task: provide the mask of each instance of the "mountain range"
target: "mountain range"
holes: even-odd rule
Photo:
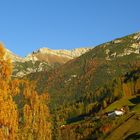
[[[15,76],[19,76],[21,77],[27,74],[34,73],[32,72],[37,72],[47,70],[49,70],[53,68],[61,65],[69,61],[70,60],[75,58],[83,54],[91,49],[92,48],[79,48],[71,50],[53,50],[46,48],[41,48],[36,51],[34,51],[30,54],[23,58],[18,56],[10,51],[11,50],[6,49],[6,53],[7,57],[10,57],[14,65],[14,70],[13,75]]]
[[[68,62],[68,61],[80,56],[81,55],[92,49],[94,47],[91,47],[87,48],[79,48],[71,50],[52,50],[48,48],[41,48],[36,51],[34,51],[30,54],[23,58],[18,56],[7,49],[6,50],[7,57],[9,57],[11,58],[14,65],[14,69],[13,74],[15,76],[19,76],[21,77],[27,74],[34,73],[32,72],[37,72],[41,71],[50,70],[64,64],[64,63]],[[139,53],[139,43],[133,43],[130,48],[127,48],[122,51],[124,52],[116,52],[107,48],[105,51],[106,55],[105,60],[109,60],[114,57],[119,57],[131,54],[132,53],[140,54]],[[121,39],[117,39],[112,43],[116,44],[120,44],[122,42]],[[139,39],[139,33],[137,33],[134,38],[134,39]],[[108,44],[107,42],[106,45]],[[117,54],[118,53],[120,54]]]
[[[98,140],[113,140],[115,135],[116,140],[125,139],[140,137],[140,127],[134,124],[139,124],[140,110],[140,34],[139,32],[124,37],[118,38],[95,47],[74,49],[75,50],[51,50],[47,48],[42,48],[29,54],[24,58],[18,57],[7,49],[7,57],[11,57],[14,67],[12,76],[21,79],[26,79],[32,83],[36,82],[36,89],[39,94],[49,93],[50,98],[50,102],[49,106],[52,117],[53,127],[53,139],[56,140]],[[123,107],[125,111],[125,116],[109,118],[107,115],[110,111],[112,112],[117,109],[121,109]],[[22,111],[24,105],[27,101],[25,97],[20,93],[15,99],[16,104],[19,106],[19,110]],[[131,128],[127,126],[133,126]]]

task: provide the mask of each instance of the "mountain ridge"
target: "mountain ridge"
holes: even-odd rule
[[[62,65],[69,61],[78,57],[91,50],[91,51],[94,50],[93,56],[93,58],[95,54],[97,57],[104,58],[106,62],[114,59],[116,58],[120,58],[124,56],[128,56],[131,54],[139,54],[140,52],[140,32],[139,32],[126,36],[125,39],[119,38],[113,40],[97,46],[101,46],[102,50],[99,50],[99,47],[82,48],[78,48],[70,50],[54,50],[47,48],[41,48],[27,55],[27,56],[23,58],[18,56],[7,49],[6,50],[7,57],[9,57],[11,58],[14,65],[14,69],[13,74],[14,76],[21,77],[28,74],[36,72],[47,71],[45,70],[49,71]],[[135,42],[133,43],[129,42],[130,45],[127,47],[127,37],[129,38],[129,36],[134,36],[130,38],[132,39],[130,40],[135,40]],[[126,39],[126,44],[124,43],[125,41]],[[139,57],[140,57],[140,56],[136,56]]]
[[[33,59],[30,57],[34,57],[36,54],[41,53],[39,54],[44,54],[48,55],[48,54],[61,56],[66,57],[70,59],[76,58],[77,57],[91,49],[93,49],[89,47],[81,48],[76,48],[69,50],[64,49],[60,49],[56,50],[56,49],[54,50],[49,48],[43,47],[45,48],[41,48],[35,51],[34,51],[26,56],[25,57],[21,57],[17,55],[8,49],[6,47],[6,54],[8,58],[9,56],[12,60],[13,61],[22,61],[20,60],[24,61],[28,61]],[[35,61],[37,60],[36,58]]]
[[[14,69],[13,74],[14,76],[18,76],[21,77],[27,74],[34,73],[34,72],[38,72],[46,70],[49,70],[59,66],[62,65],[70,60],[75,58],[78,57],[91,49],[92,48],[78,48],[70,50],[54,50],[47,48],[41,48],[36,51],[34,51],[23,58],[18,56],[10,51],[11,50],[6,49],[6,57],[11,58],[12,61],[14,65]]]

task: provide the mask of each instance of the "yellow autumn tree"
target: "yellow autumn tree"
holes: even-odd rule
[[[15,140],[17,139],[18,127],[18,116],[17,107],[15,103],[12,98],[12,95],[13,93],[11,89],[11,88],[14,89],[16,88],[12,87],[13,85],[11,81],[12,68],[12,64],[9,59],[8,60],[5,56],[5,51],[3,46],[4,45],[0,43],[0,139],[3,140]],[[18,90],[17,88],[16,90]]]
[[[38,95],[38,93],[36,92],[34,87],[33,84],[31,86],[27,81],[25,82],[24,83],[24,95],[28,101],[28,104],[25,105],[23,111],[24,125],[21,131],[21,140],[27,140],[25,139],[32,140],[51,140],[51,128],[50,117],[49,110],[47,106],[48,98],[48,94],[46,93],[47,94]]]

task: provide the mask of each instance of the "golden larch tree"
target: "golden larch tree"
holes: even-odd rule
[[[4,45],[0,43],[0,139],[3,140],[15,140],[17,139],[18,127],[18,116],[17,107],[15,103],[12,98],[13,91],[10,89],[14,89],[18,90],[18,89],[13,87],[13,85],[11,81],[12,68],[12,64],[9,59],[8,60],[5,56],[5,50],[3,46]],[[18,92],[17,90],[16,92]]]
[[[47,105],[48,99],[48,93],[42,94],[43,95],[38,95],[38,94],[35,90],[34,86],[29,84],[27,81],[25,82],[24,83],[24,95],[28,101],[29,102],[25,105],[23,110],[24,124],[23,128],[21,132],[21,140],[29,139],[32,140],[51,140],[51,128],[50,115],[49,110]]]

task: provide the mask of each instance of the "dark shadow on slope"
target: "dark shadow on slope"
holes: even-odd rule
[[[137,98],[133,98],[128,101],[132,102],[134,104],[139,104],[140,102],[140,96],[135,97]]]
[[[134,133],[130,135],[126,138],[124,139],[127,140],[140,140],[140,135],[137,131],[137,133]]]
[[[71,118],[66,121],[68,125],[69,124],[72,123],[79,121],[84,120],[86,116],[89,116],[87,115],[82,115],[75,117]]]

